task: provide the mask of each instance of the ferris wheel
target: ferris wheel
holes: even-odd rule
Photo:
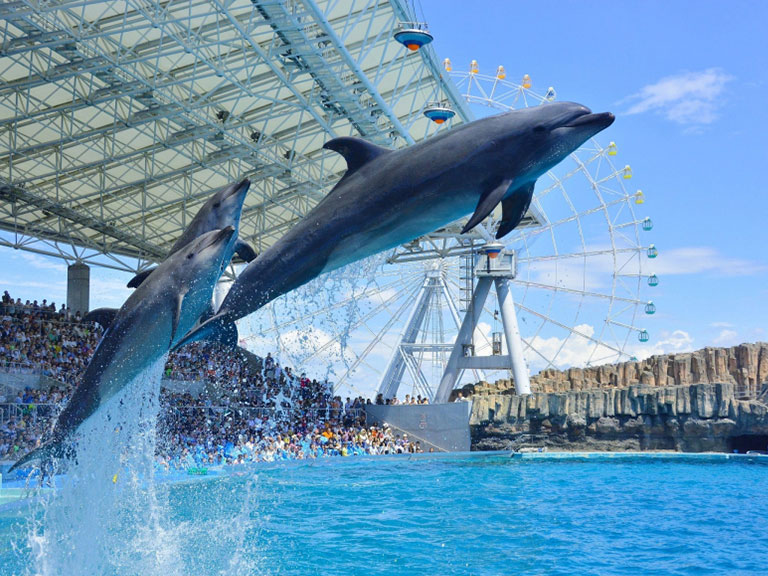
[[[632,167],[621,162],[617,145],[591,139],[538,181],[530,210],[519,227],[502,239],[504,250],[515,257],[515,272],[511,287],[525,361],[530,372],[600,364],[633,359],[635,346],[650,339],[644,323],[657,309],[646,293],[660,282],[649,266],[659,252],[646,238],[653,225],[650,219],[639,213],[645,201],[642,191],[632,188]],[[276,350],[284,363],[330,379],[339,394],[372,396],[375,392],[420,395],[432,399],[445,369],[477,283],[475,269],[478,251],[491,240],[501,214],[492,214],[481,226],[462,236],[459,222],[393,250],[328,274],[283,297],[241,322],[246,345],[256,350]],[[480,74],[474,60],[466,73],[452,72],[448,59],[444,66],[477,117],[505,110],[544,104],[557,98],[553,87],[542,94],[533,91],[530,77],[524,75],[520,83],[509,82],[501,66],[493,76]],[[492,296],[484,301],[471,337],[471,354],[501,355],[506,347],[500,324],[499,302]],[[511,377],[509,370],[465,370],[458,384]],[[437,128],[449,129],[450,121]],[[447,117],[441,103],[442,120]]]

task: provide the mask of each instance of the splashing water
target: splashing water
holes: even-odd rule
[[[166,358],[162,357],[138,376],[119,394],[108,402],[79,429],[76,461],[68,465],[59,488],[42,495],[29,522],[27,538],[32,566],[26,569],[28,574],[44,575],[83,574],[132,574],[173,576],[190,573],[181,558],[189,555],[184,549],[189,546],[190,524],[188,518],[174,523],[168,502],[169,492],[157,484],[155,477],[156,424],[159,408],[160,381]],[[244,528],[238,530],[238,513],[233,513],[226,528],[228,549],[236,551],[243,541]],[[227,574],[242,572],[235,559]],[[206,535],[196,534],[199,539]]]
[[[371,289],[376,286],[379,271],[386,261],[386,254],[381,253],[322,275],[302,286],[276,299],[254,314],[240,320],[240,329],[248,344],[248,348],[261,355],[267,350],[277,350],[280,361],[285,365],[299,366],[317,378],[333,381],[338,375],[335,368],[349,369],[356,358],[349,348],[351,334],[357,327],[360,320],[377,305],[370,298]]]

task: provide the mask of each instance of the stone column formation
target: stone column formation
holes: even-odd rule
[[[709,347],[693,352],[653,356],[640,362],[626,362],[586,368],[573,368],[561,371],[550,369],[545,370],[531,378],[532,391],[551,393],[610,388],[624,388],[638,384],[660,387],[713,383],[729,383],[733,385],[735,396],[753,396],[760,393],[762,384],[768,382],[768,342],[742,344],[728,348],[715,348]],[[465,391],[478,395],[489,394],[512,394],[514,389],[512,382],[504,379],[493,384],[482,382]]]

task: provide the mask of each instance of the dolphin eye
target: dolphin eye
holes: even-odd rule
[[[217,203],[214,203],[213,207],[216,208],[220,207],[220,202],[215,202]]]
[[[546,129],[546,128],[543,124],[539,124],[534,127],[533,130],[536,133],[543,133]]]
[[[190,253],[187,255],[187,259],[192,259],[194,257],[194,253]]]

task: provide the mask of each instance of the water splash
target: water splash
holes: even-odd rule
[[[182,573],[178,549],[179,535],[167,521],[167,502],[162,502],[154,479],[155,425],[159,409],[160,379],[167,358],[163,357],[145,370],[83,425],[78,432],[77,459],[68,465],[60,488],[49,493],[40,500],[40,509],[29,527],[28,541],[32,554],[32,566],[28,572],[41,575],[81,574],[115,574],[130,573],[174,575]]]
[[[359,326],[360,320],[376,306],[370,295],[377,292],[379,271],[385,262],[386,254],[378,254],[325,274],[275,300],[256,313],[240,321],[240,329],[252,351],[263,354],[265,350],[276,351],[281,362],[286,365],[299,366],[319,379],[336,380],[338,370],[347,371],[357,358],[350,348],[352,335]]]

